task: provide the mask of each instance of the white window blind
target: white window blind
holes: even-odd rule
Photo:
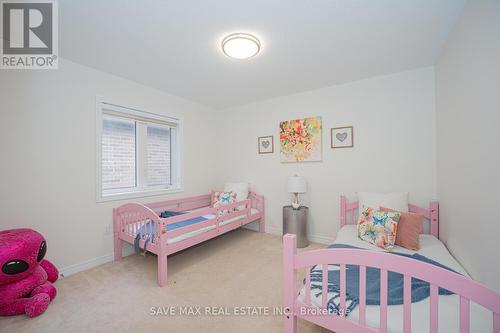
[[[102,102],[98,104],[98,149],[99,153],[98,180],[99,193],[97,199],[104,200],[128,197],[135,197],[167,191],[177,191],[181,189],[180,166],[180,120],[173,118],[149,113],[108,103]]]

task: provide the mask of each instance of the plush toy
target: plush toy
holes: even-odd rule
[[[58,269],[50,262],[43,259],[47,249],[46,242],[43,236],[34,230],[28,229],[13,229],[0,232],[0,316],[7,316],[21,314],[25,314],[30,317],[35,317],[45,312],[51,300],[55,299],[56,293],[56,288],[51,284],[58,279]]]

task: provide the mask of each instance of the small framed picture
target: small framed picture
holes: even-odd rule
[[[348,126],[346,127],[331,128],[331,148],[352,148],[353,146],[353,126]]]
[[[263,137],[259,137],[258,140],[258,153],[261,154],[265,154],[274,153],[274,143],[273,136],[265,136]]]

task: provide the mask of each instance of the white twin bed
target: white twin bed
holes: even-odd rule
[[[456,261],[441,241],[432,235],[422,234],[420,238],[420,251],[412,251],[398,246],[394,248],[393,252],[409,254],[417,253],[436,261],[468,277],[468,275],[461,265]],[[439,295],[439,332],[452,333],[459,332],[459,295]],[[422,301],[411,304],[412,311],[411,332],[418,333],[429,333],[429,297]],[[470,314],[470,332],[488,333],[493,331],[491,323],[491,312],[471,301]],[[385,251],[380,248],[370,244],[358,238],[357,234],[356,225],[345,225],[339,231],[334,244],[345,244],[361,248],[379,251]],[[403,305],[393,305],[387,307],[387,328],[389,333],[398,333],[403,331]],[[379,305],[366,305],[366,325],[378,329],[380,317]],[[322,297],[312,290],[311,295],[311,305],[320,308],[322,304]],[[359,305],[346,318],[358,322]],[[298,299],[305,303],[305,286],[301,289]],[[337,270],[339,266],[329,265],[329,270]],[[328,300],[334,295],[329,292]]]

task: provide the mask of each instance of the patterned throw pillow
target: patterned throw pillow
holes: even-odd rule
[[[236,202],[236,193],[232,192],[221,192],[217,191],[213,193],[213,208],[218,208],[222,206]],[[222,210],[221,213],[225,214],[235,211],[235,208],[233,208],[229,210],[228,209]]]
[[[359,238],[386,250],[392,250],[395,244],[398,224],[401,216],[399,212],[390,212],[376,211],[371,208],[366,208],[363,212],[358,221],[357,229]]]

